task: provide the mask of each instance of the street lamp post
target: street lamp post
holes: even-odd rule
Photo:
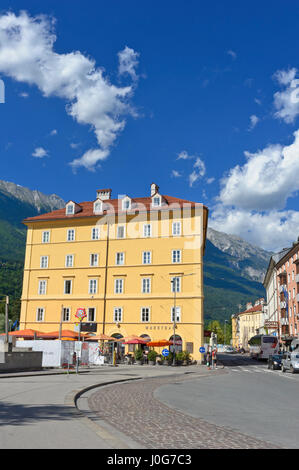
[[[226,344],[226,323],[228,323],[228,320],[224,320],[224,347]]]
[[[194,273],[190,273],[192,274],[182,274],[174,277],[171,281],[172,287],[173,285],[174,299],[174,307],[173,326],[173,361],[172,365],[175,366],[176,364],[176,332],[175,334],[176,328],[176,301],[177,283],[178,279],[187,276],[191,276],[196,274]]]

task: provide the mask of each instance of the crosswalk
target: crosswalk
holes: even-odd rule
[[[227,368],[230,372],[235,373],[239,373],[253,374],[257,373],[268,374],[274,374],[283,378],[299,381],[299,373],[297,376],[289,373],[284,373],[284,375],[281,371],[268,369],[267,367],[253,366],[248,367],[244,366],[235,366]]]

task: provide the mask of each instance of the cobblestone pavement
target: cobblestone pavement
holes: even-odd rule
[[[185,415],[181,412],[168,407],[154,398],[154,392],[157,387],[171,383],[177,383],[188,380],[186,377],[165,377],[142,380],[128,383],[112,385],[102,388],[90,396],[88,402],[91,411],[117,429],[149,449],[270,449],[279,448],[269,443],[262,441],[224,427],[217,426],[199,418],[195,418]],[[204,380],[203,376],[200,380]]]

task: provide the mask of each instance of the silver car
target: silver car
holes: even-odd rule
[[[282,360],[282,366],[281,368],[282,372],[286,372],[288,369],[292,373],[299,371],[299,355],[298,351],[294,352],[287,352],[283,353]]]

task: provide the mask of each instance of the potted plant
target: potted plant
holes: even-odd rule
[[[169,352],[169,354],[166,359],[168,360],[166,361],[168,366],[171,366],[173,363],[173,353],[171,352]]]
[[[156,363],[156,359],[158,354],[157,353],[155,350],[150,350],[148,354],[148,364],[151,365],[155,365]]]
[[[184,360],[185,354],[184,356],[184,352],[181,351],[176,354],[176,359],[177,365],[182,365]]]
[[[141,365],[143,364],[143,353],[141,349],[139,348],[135,350],[134,355],[136,363],[136,364]]]

